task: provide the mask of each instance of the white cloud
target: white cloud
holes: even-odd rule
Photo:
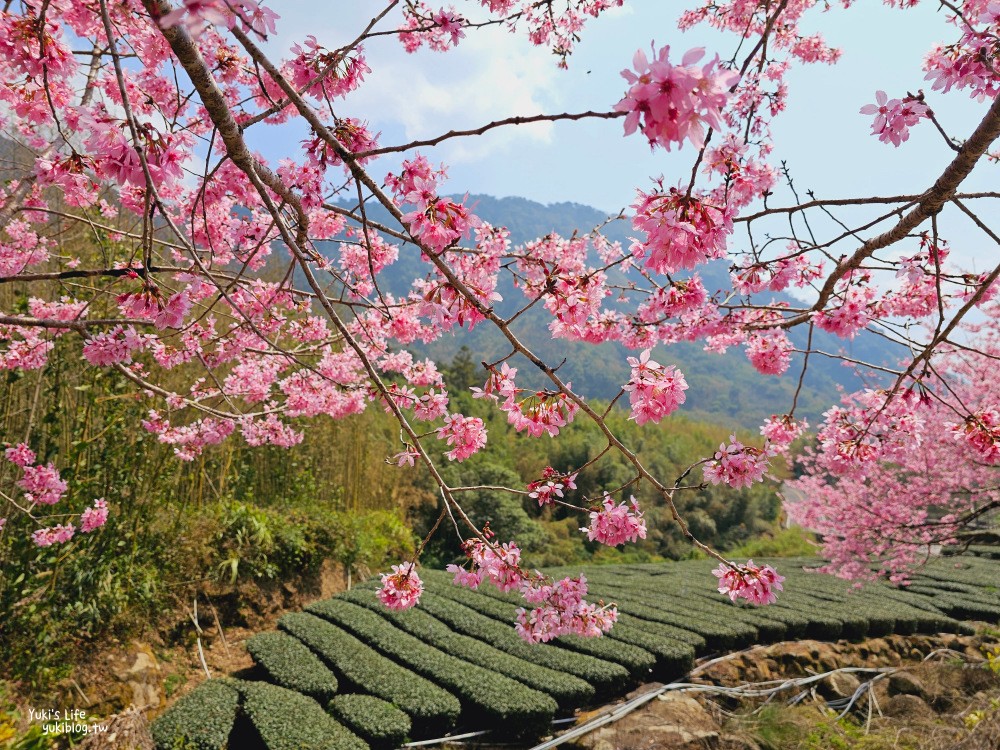
[[[423,48],[411,56],[392,35],[367,41],[365,54],[372,71],[362,86],[342,105],[344,113],[367,120],[374,131],[400,134],[407,140],[432,138],[454,129],[471,129],[515,115],[553,112],[560,105],[559,74],[555,60],[547,49],[532,46],[522,33],[515,35],[496,27],[470,32],[457,48],[441,54]],[[371,14],[354,8],[339,15],[337,28],[317,28],[314,7],[292,3],[282,8],[279,35],[271,50],[273,55],[312,33],[322,45],[333,48],[350,38],[367,23]],[[550,143],[553,129],[548,122],[503,128],[484,137],[455,139],[436,149],[433,159],[456,163],[476,161],[520,143]],[[379,28],[391,29],[399,18],[387,18]]]

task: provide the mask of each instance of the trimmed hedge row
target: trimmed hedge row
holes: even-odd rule
[[[222,750],[227,747],[228,741],[237,717],[240,697],[232,682],[225,679],[212,679],[204,682],[171,706],[152,723],[151,730],[157,750],[171,750],[178,748],[197,750]]]
[[[461,704],[452,694],[388,659],[343,630],[324,619],[308,613],[291,613],[280,617],[278,624],[281,629],[300,640],[322,658],[335,672],[341,680],[360,691],[392,702],[411,718],[414,736],[439,736],[453,726],[461,711]]]
[[[633,678],[640,681],[646,679],[656,664],[656,657],[643,649],[621,642],[611,642],[602,638],[584,638],[577,636],[563,636],[551,642],[555,645],[607,661],[618,663],[625,667]],[[439,585],[434,585],[433,590],[452,597],[453,592],[464,591],[465,597],[459,601],[481,613],[511,626],[515,620],[515,606],[508,601],[492,596],[490,592],[502,593],[492,587],[484,587],[484,594],[452,586],[448,590]]]
[[[730,617],[717,617],[710,614],[702,614],[700,604],[686,608],[681,604],[679,599],[671,598],[671,604],[662,604],[650,601],[651,597],[648,590],[643,593],[624,587],[614,596],[620,608],[632,615],[684,629],[695,631],[705,639],[705,652],[725,651],[745,647],[760,640],[758,632],[753,626]],[[599,594],[608,598],[615,592],[603,590]]]
[[[1000,606],[953,595],[943,595],[933,597],[934,603],[952,617],[965,620],[981,620],[989,622],[1000,622]]]
[[[379,651],[447,689],[458,697],[463,707],[462,718],[472,725],[490,729],[504,728],[506,736],[538,736],[549,729],[557,704],[551,697],[511,679],[453,657],[400,630],[372,611],[338,598],[311,604],[306,611],[326,619],[362,638]]]
[[[674,679],[687,673],[692,668],[696,650],[692,645],[658,635],[648,629],[640,629],[631,624],[625,624],[619,620],[605,637],[611,640],[635,646],[649,652],[657,659],[652,672],[654,678],[661,681]]]
[[[335,676],[313,652],[299,640],[289,635],[276,631],[258,633],[247,640],[246,647],[255,662],[267,675],[273,683],[309,696],[325,704],[337,692],[338,684]]]
[[[541,666],[576,676],[592,685],[599,700],[623,693],[631,683],[628,671],[619,664],[605,661],[545,644],[528,644],[517,635],[511,625],[505,624],[483,615],[453,599],[426,590],[420,601],[420,607],[456,631],[487,643],[503,652]],[[460,595],[464,592],[457,588],[455,592]]]
[[[243,698],[242,709],[259,734],[268,750],[369,750],[369,745],[340,724],[313,699],[289,689],[263,682],[242,682],[237,686]]]
[[[645,610],[641,607],[635,606],[630,603],[621,602],[617,604],[619,611],[619,618],[618,623],[653,634],[665,639],[677,641],[690,646],[698,653],[702,653],[706,646],[706,639],[701,635],[691,630],[643,618],[641,612]]]
[[[366,740],[373,750],[384,750],[397,747],[404,743],[411,729],[411,722],[408,716],[398,708],[387,702],[373,696],[357,694],[345,694],[334,697],[328,704],[327,710],[357,735]]]
[[[578,677],[532,663],[503,652],[484,642],[458,633],[420,607],[402,611],[390,610],[380,603],[370,590],[355,589],[338,595],[338,599],[360,605],[372,610],[399,628],[448,654],[506,676],[551,696],[561,708],[568,709],[587,704],[594,698],[594,688]]]

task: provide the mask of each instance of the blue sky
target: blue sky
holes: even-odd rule
[[[678,53],[699,45],[728,58],[738,40],[705,27],[682,33],[676,29],[676,18],[686,4],[661,0],[626,0],[626,6],[589,23],[567,70],[557,69],[550,51],[532,46],[523,35],[496,28],[470,32],[457,49],[443,55],[425,49],[408,56],[393,35],[370,40],[365,51],[373,71],[365,85],[346,100],[338,113],[367,119],[384,145],[437,135],[450,129],[474,127],[511,115],[610,109],[626,89],[620,71],[629,65],[635,49],[668,44]],[[790,108],[776,120],[774,162],[786,160],[799,188],[827,197],[924,191],[953,156],[929,123],[922,123],[898,150],[869,135],[871,118],[857,113],[882,88],[892,97],[925,88],[929,103],[950,132],[964,138],[988,108],[958,91],[942,97],[923,82],[921,59],[935,41],[952,41],[956,34],[932,2],[904,12],[867,0],[846,11],[837,4],[827,13],[815,8],[802,23],[806,31],[822,31],[830,43],[844,50],[838,65],[798,67],[790,76]],[[614,213],[632,202],[636,186],[649,187],[650,178],[665,175],[669,184],[689,173],[694,151],[689,145],[671,154],[650,151],[642,137],[623,138],[621,121],[597,120],[511,128],[422,150],[434,161],[450,165],[448,191],[516,195],[544,202],[576,201]],[[282,16],[270,50],[277,55],[310,32],[331,49],[348,42],[381,7],[381,3],[344,0],[320,4],[306,0],[274,0],[269,4]],[[294,132],[275,139],[274,129],[263,128],[255,135],[253,144],[269,157],[280,158]],[[981,166],[965,186],[984,188],[995,181],[995,168]],[[373,168],[378,177],[399,163],[387,158]],[[952,235],[980,244],[967,227],[958,226]],[[479,2],[457,3],[458,10],[473,14]],[[965,265],[980,266],[970,245]]]

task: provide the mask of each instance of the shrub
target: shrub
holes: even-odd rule
[[[689,645],[698,653],[702,653],[706,646],[705,638],[694,631],[642,618],[638,613],[642,608],[634,606],[629,602],[619,602],[619,623],[624,625],[657,635],[665,639],[677,641]]]
[[[239,690],[243,697],[243,710],[269,750],[368,750],[368,745],[344,727],[331,716],[312,698],[276,685],[262,682],[240,682]]]
[[[179,748],[198,750],[222,750],[226,747],[237,716],[239,701],[239,694],[230,681],[213,679],[205,681],[170,707],[152,723],[151,731],[158,750],[172,750]]]
[[[605,661],[545,644],[529,644],[520,639],[509,624],[502,623],[479,613],[456,600],[427,591],[422,597],[420,607],[440,620],[456,631],[489,644],[503,652],[534,664],[576,676],[593,686],[597,699],[604,699],[620,693],[629,685],[629,672],[619,664]],[[456,589],[455,593],[459,596],[466,592]]]
[[[339,595],[338,598],[372,609],[397,627],[446,653],[461,659],[512,678],[530,687],[550,695],[563,708],[572,708],[586,704],[594,698],[594,688],[580,678],[526,661],[499,650],[489,644],[455,632],[442,622],[421,608],[399,611],[389,610],[378,601],[370,590],[355,589]]]
[[[634,679],[641,681],[647,679],[650,672],[656,665],[656,658],[647,651],[623,642],[611,642],[602,638],[584,638],[577,636],[563,636],[552,642],[558,646],[604,660],[620,664],[626,668]],[[468,591],[467,604],[480,612],[502,622],[514,623],[516,607],[496,589],[492,587],[484,587],[483,593]]]
[[[654,620],[676,627],[696,632],[705,639],[707,648],[711,651],[720,651],[743,647],[759,641],[758,631],[752,626],[733,617],[727,613],[717,618],[703,612],[706,608],[702,600],[697,598],[691,601],[691,595],[685,593],[680,595],[661,589],[647,581],[633,583],[623,579],[621,583],[611,584],[596,583],[591,589],[593,594],[616,602],[629,613],[649,620]],[[654,592],[660,594],[662,590],[663,596],[650,596]],[[662,603],[666,599],[669,603]]]
[[[656,665],[656,657],[648,651],[625,641],[602,637],[588,638],[576,635],[565,635],[552,642],[570,650],[621,664],[627,669],[633,678],[640,682],[648,680],[650,674]]]
[[[257,665],[261,667],[273,683],[312,697],[324,704],[336,693],[338,685],[335,676],[312,651],[300,641],[289,635],[279,632],[266,632],[252,636],[246,643],[247,649]]]
[[[394,748],[404,743],[411,729],[411,722],[408,716],[398,708],[387,702],[373,696],[356,694],[338,695],[329,702],[328,710],[355,733],[366,740],[373,750],[381,750],[385,748]]]
[[[358,690],[390,701],[411,717],[414,736],[426,736],[430,733],[443,734],[454,724],[461,710],[460,702],[450,693],[408,670],[399,666],[324,619],[305,613],[291,613],[283,616],[278,623],[279,627],[300,640],[322,658],[343,683],[352,686]]]
[[[649,629],[636,627],[619,621],[608,635],[611,640],[635,646],[655,656],[656,660],[653,675],[657,680],[670,680],[687,673],[693,665],[695,649],[689,644],[660,636]]]
[[[373,612],[341,599],[334,598],[310,605],[308,611],[331,621],[354,634],[383,653],[455,694],[463,704],[463,717],[471,724],[493,729],[504,728],[506,736],[537,736],[548,729],[557,707],[552,698],[511,679],[453,657],[436,649],[398,629]]]

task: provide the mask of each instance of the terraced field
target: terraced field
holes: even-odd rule
[[[825,640],[858,639],[896,633],[971,632],[968,620],[1000,622],[1000,602],[994,561],[984,557],[941,558],[927,567],[906,590],[873,583],[857,591],[849,582],[803,571],[814,559],[772,561],[787,578],[779,603],[763,608],[735,605],[713,591],[712,565],[704,561],[584,568],[593,598],[617,602],[622,617],[608,636],[595,639],[564,637],[543,646],[523,643],[511,627],[519,598],[488,588],[476,592],[451,586],[449,574],[421,570],[427,588],[417,608],[399,613],[387,610],[375,599],[373,582],[280,618],[278,631],[256,634],[246,645],[257,666],[255,680],[215,679],[202,684],[165,712],[152,726],[158,749],[305,750],[380,749],[460,730],[493,730],[505,740],[531,740],[548,732],[554,718],[572,715],[574,709],[606,701],[648,680],[667,681],[686,674],[695,658],[761,643],[808,638]],[[546,571],[556,576],[580,574],[578,567]]]

